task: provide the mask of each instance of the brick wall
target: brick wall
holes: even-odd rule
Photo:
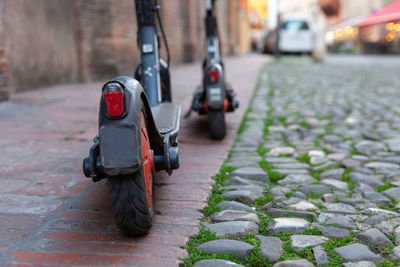
[[[170,50],[172,58],[172,63],[178,63],[184,61],[184,46],[183,48],[184,40],[188,37],[184,35],[184,31],[185,27],[188,27],[187,23],[187,19],[186,8],[189,4],[184,2],[190,2],[193,0],[165,0],[160,2],[162,7],[161,11],[163,23],[168,40]]]
[[[77,34],[78,43],[77,43],[79,59],[79,72],[81,81],[107,80],[120,75],[127,75],[132,76],[139,60],[138,56],[136,40],[136,19],[134,15],[134,1],[130,0],[76,0],[76,8],[78,13]]]
[[[205,5],[205,1],[193,0],[164,0],[162,3],[162,9],[163,19],[171,49],[171,53],[173,57],[173,62],[190,62],[202,58],[204,54],[205,31],[204,27]],[[223,54],[226,55],[232,55],[238,51],[239,39],[239,0],[219,0],[217,3],[217,14]]]
[[[2,16],[3,12],[2,11],[4,6],[4,2],[0,0],[0,101],[7,100],[9,96],[8,87],[8,63],[6,58],[5,53],[3,42],[4,38],[3,27],[3,20]]]
[[[4,49],[0,43],[0,101],[6,100],[9,98],[8,79],[8,64],[5,55]],[[1,39],[1,32],[0,34],[0,41]]]
[[[56,83],[64,83],[73,82],[77,80],[78,63],[76,50],[75,27],[76,20],[74,3],[69,0],[59,0],[55,1],[49,0],[0,0],[4,6],[2,14],[3,32],[3,43],[9,67],[9,90],[13,92],[27,90],[34,88],[50,85]]]
[[[222,51],[223,55],[232,55],[238,52],[239,40],[238,41],[239,27],[239,1],[235,0],[219,0],[216,7],[217,9],[217,14],[218,24],[220,36],[220,40],[222,44]]]
[[[0,0],[0,100],[5,99],[10,92],[28,90],[52,84],[82,81],[104,81],[119,75],[133,75],[139,61],[139,52],[137,47],[136,38],[137,27],[133,0]],[[161,14],[165,28],[172,56],[172,63],[190,62],[200,59],[204,56],[204,45],[205,32],[204,27],[205,1],[193,0],[159,0],[162,8]],[[218,0],[217,5],[219,27],[224,55],[236,53],[239,42],[238,4],[239,0]]]
[[[200,52],[199,35],[198,31],[200,30],[199,23],[202,22],[200,14],[201,6],[201,1],[191,0],[183,1],[182,6],[183,8],[182,13],[183,33],[184,38],[183,41],[183,61],[188,62],[194,61],[200,57]]]

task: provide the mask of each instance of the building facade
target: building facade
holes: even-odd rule
[[[342,0],[343,8],[343,20],[347,20],[355,17],[365,15],[369,15],[395,2],[397,0],[360,0],[344,1]]]
[[[9,97],[8,86],[7,88],[8,82],[8,71],[9,73],[8,66],[8,62],[5,54],[4,39],[4,33],[3,35],[4,30],[3,21],[1,20],[1,16],[0,14],[0,99],[6,99]],[[0,1],[0,13],[1,14],[3,13],[4,3]]]
[[[352,1],[344,0],[320,0],[320,4],[327,17],[327,25],[334,25],[342,22],[348,20],[350,20],[357,17],[370,15],[370,14],[379,10],[390,4],[394,3],[397,0],[350,0]]]
[[[399,47],[400,37],[399,31],[387,30],[385,24],[364,26],[359,27],[368,16],[373,16],[386,7],[396,2],[396,0],[354,0],[350,1],[340,0],[320,0],[324,11],[328,17],[328,30],[326,36],[326,42],[331,52],[362,53],[397,53],[400,51]],[[334,13],[329,11],[335,10]]]
[[[12,93],[60,83],[83,82],[106,80],[118,75],[133,75],[139,61],[136,40],[136,22],[134,0],[0,0],[0,100],[6,100]],[[169,43],[172,57],[172,63],[189,62],[200,59],[203,55],[204,45],[204,29],[205,1],[193,0],[161,0],[161,13]],[[247,48],[241,42],[241,36],[247,32],[240,23],[243,19],[241,0],[218,0],[217,8],[223,51],[225,55],[247,52]]]

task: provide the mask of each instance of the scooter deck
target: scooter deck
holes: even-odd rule
[[[177,134],[179,127],[180,121],[181,107],[179,104],[169,103],[162,103],[162,104],[155,106],[151,108],[156,125],[161,135],[165,135],[168,134],[173,136]]]

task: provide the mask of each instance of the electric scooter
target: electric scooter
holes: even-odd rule
[[[225,76],[224,65],[221,58],[217,19],[215,13],[215,0],[206,0],[206,15],[205,19],[206,39],[206,57],[203,62],[203,80],[202,85],[197,88],[194,94],[191,109],[186,116],[190,115],[191,111],[197,112],[201,115],[208,115],[210,138],[216,140],[221,140],[225,137],[226,133],[225,112],[232,112],[239,107],[239,102],[235,97],[236,95],[232,88],[225,82]]]
[[[89,157],[84,159],[83,164],[84,175],[96,182],[106,178],[109,190],[113,212],[117,226],[125,235],[142,235],[148,233],[152,225],[152,217],[154,213],[154,176],[156,171],[164,170],[171,175],[173,170],[179,168],[179,162],[178,135],[180,119],[180,105],[171,103],[171,91],[168,65],[170,56],[167,42],[159,12],[160,8],[156,0],[135,0],[138,29],[138,41],[141,57],[141,62],[136,71],[135,78],[127,77],[118,77],[108,82],[103,86],[100,103],[98,135],[94,139],[94,145],[90,148]],[[160,32],[166,48],[168,57],[167,63],[160,60]]]

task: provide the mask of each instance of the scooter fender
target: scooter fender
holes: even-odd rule
[[[118,77],[105,84],[103,88],[109,83],[118,82],[124,89],[124,112],[122,116],[118,118],[112,118],[108,116],[105,100],[103,94],[100,101],[99,124],[99,154],[104,173],[110,176],[124,175],[131,174],[139,170],[142,164],[140,139],[141,119],[141,112],[145,111],[147,123],[150,125],[150,131],[155,129],[155,124],[145,95],[142,87],[138,81],[129,77]]]
[[[208,109],[218,110],[223,109],[224,109],[225,97],[226,99],[225,92],[225,82],[223,69],[221,64],[212,64],[214,65],[207,66],[205,72],[206,73],[205,78],[206,76],[205,81],[204,80]],[[218,71],[219,75],[219,79],[217,83],[213,83],[209,82],[207,77],[208,73],[213,70],[214,70]]]

